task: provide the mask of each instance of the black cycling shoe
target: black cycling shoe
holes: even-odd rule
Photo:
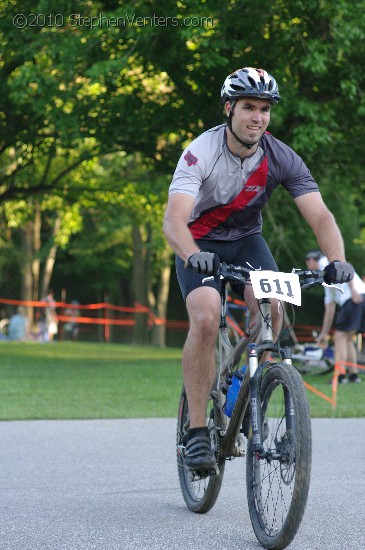
[[[185,450],[185,464],[189,469],[198,470],[214,470],[216,467],[216,459],[211,447],[211,441],[210,437],[204,436],[197,436],[190,439],[187,444]]]

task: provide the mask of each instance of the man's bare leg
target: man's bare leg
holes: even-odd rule
[[[358,360],[357,355],[357,351],[356,346],[354,341],[355,333],[356,332],[349,332],[351,333],[346,333],[348,334],[347,343],[347,360],[348,362],[354,364],[352,365],[357,365]],[[358,374],[358,368],[353,366],[349,366],[349,370],[350,374]]]
[[[190,324],[189,331],[183,352],[183,369],[184,383],[188,400],[190,419],[190,428],[194,428],[206,426],[206,408],[210,393],[215,377],[215,345],[219,326],[221,301],[219,293],[211,287],[201,287],[193,290],[187,297],[186,302]]]
[[[335,363],[344,362],[348,362],[348,333],[339,330],[335,330],[334,336],[335,358]],[[346,366],[341,364],[341,367],[346,370]]]

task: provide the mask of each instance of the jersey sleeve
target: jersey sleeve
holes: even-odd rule
[[[200,187],[204,179],[205,169],[205,162],[202,154],[198,152],[198,148],[193,144],[196,142],[192,142],[184,151],[181,156],[175,170],[172,181],[169,188],[169,195],[176,193],[181,193],[190,195],[196,198],[198,195]]]
[[[272,156],[275,160],[272,166],[272,175],[278,184],[281,184],[290,194],[294,198],[312,192],[319,192],[318,185],[311,174],[308,168],[300,156],[288,146],[275,138],[271,144],[269,137],[268,143],[272,150]]]

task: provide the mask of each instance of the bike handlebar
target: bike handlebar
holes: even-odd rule
[[[229,282],[236,283],[246,283],[250,276],[251,271],[256,271],[252,268],[248,268],[224,263],[224,262],[220,264],[220,276]],[[294,269],[293,272],[298,275],[301,288],[306,289],[318,284],[322,284],[324,281],[322,270],[300,270]]]

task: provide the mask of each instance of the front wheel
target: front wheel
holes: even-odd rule
[[[191,471],[185,464],[184,455],[184,451],[187,440],[187,436],[190,422],[189,421],[188,403],[185,388],[183,387],[180,400],[177,430],[177,460],[179,481],[184,500],[189,510],[198,513],[206,513],[213,507],[217,499],[222,483],[225,465],[225,460],[219,457],[219,446],[218,435],[215,428],[214,419],[214,409],[212,401],[209,401],[208,408],[208,418],[207,420],[211,438],[216,454],[219,473],[212,475],[199,475],[199,473]]]
[[[311,427],[308,401],[301,377],[291,365],[277,364],[270,367],[263,378],[260,390],[262,413],[263,452],[259,457],[253,450],[252,436],[248,442],[246,477],[248,503],[252,525],[257,539],[266,549],[279,550],[286,548],[293,539],[300,525],[307,499],[309,487],[311,467]]]

